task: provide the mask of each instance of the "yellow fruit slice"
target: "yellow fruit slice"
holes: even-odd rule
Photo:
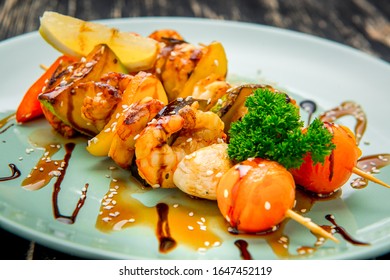
[[[155,40],[137,35],[129,32],[122,32],[116,29],[97,23],[85,21],[69,16],[64,15],[54,12],[46,11],[40,19],[40,26],[39,31],[41,35],[49,44],[62,53],[78,57],[87,56],[97,44],[107,44],[116,55],[129,72],[142,70],[146,70],[151,68],[156,58],[158,50],[158,44]]]

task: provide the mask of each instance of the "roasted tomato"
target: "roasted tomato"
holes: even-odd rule
[[[307,155],[304,160],[304,162],[299,169],[289,170],[293,175],[296,184],[313,193],[321,195],[329,195],[333,193],[343,186],[351,176],[353,168],[356,166],[358,158],[360,157],[362,153],[356,143],[355,137],[352,131],[346,126],[325,122],[324,124],[333,135],[332,141],[336,147],[329,156],[326,157],[324,164],[318,163],[314,165],[311,156]]]
[[[232,227],[242,232],[253,233],[265,231],[270,229],[279,224],[286,216],[286,212],[293,207],[295,199],[295,184],[292,175],[281,165],[276,162],[257,158],[251,160],[247,160],[235,165],[227,172],[222,177],[218,185],[217,192],[217,198],[218,206],[222,214]]]

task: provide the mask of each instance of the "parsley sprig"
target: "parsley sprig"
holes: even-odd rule
[[[327,130],[319,119],[315,119],[310,125],[305,132],[303,132],[304,124],[299,115],[299,108],[287,100],[285,94],[277,93],[273,92],[266,88],[259,88],[254,91],[253,94],[246,99],[245,105],[248,109],[248,113],[240,120],[232,123],[229,133],[230,138],[228,148],[228,154],[231,159],[238,161],[242,161],[249,158],[258,157],[276,161],[288,169],[295,168],[299,168],[303,162],[305,156],[310,153],[314,163],[323,163],[326,156],[330,154],[332,150],[335,146],[332,142],[332,134]]]

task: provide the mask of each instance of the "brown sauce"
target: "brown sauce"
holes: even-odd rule
[[[52,203],[53,215],[56,220],[68,224],[72,224],[75,222],[76,218],[86,199],[86,195],[89,184],[85,184],[82,190],[81,195],[71,215],[64,215],[61,213],[58,201],[61,189],[61,184],[65,176],[66,172],[71,156],[76,144],[71,142],[62,145],[57,142],[50,142],[55,137],[51,134],[47,134],[41,131],[37,131],[36,133],[30,136],[30,139],[37,148],[43,148],[44,152],[35,166],[21,183],[22,187],[27,190],[34,191],[38,190],[48,185],[52,179],[55,179],[52,196]],[[65,154],[63,159],[54,159],[54,157],[62,148],[63,145],[65,149]]]
[[[248,242],[242,239],[238,239],[240,240],[236,240],[234,243],[238,249],[239,249],[241,254],[240,254],[242,259],[245,260],[252,260],[252,257],[249,251],[248,250]]]
[[[21,172],[20,171],[16,166],[15,164],[10,163],[9,166],[11,170],[11,175],[9,176],[4,177],[0,177],[0,181],[6,181],[15,179],[21,176]]]
[[[169,211],[169,207],[167,204],[163,203],[157,203],[156,208],[158,215],[157,229],[156,231],[160,246],[159,245],[159,250],[161,253],[165,253],[170,251],[171,250],[175,247],[176,247],[177,243],[173,238],[171,235],[170,230],[168,218]]]
[[[13,120],[14,119],[15,119],[16,114],[14,113],[12,114],[11,114],[0,120],[0,134],[1,134],[5,132],[15,124],[13,123],[12,123],[5,127],[4,126],[9,123],[9,121]]]
[[[322,227],[332,233],[339,233],[345,240],[351,244],[356,245],[364,245],[362,246],[371,245],[368,243],[362,242],[355,239],[342,227],[339,225],[337,223],[334,216],[330,214],[328,214],[324,217],[334,225],[332,226],[322,226]]]
[[[214,231],[223,220],[219,213],[218,207],[214,201],[209,201],[194,199],[183,193],[174,190],[173,194],[166,196],[152,206],[146,206],[134,195],[145,196],[150,191],[154,192],[159,191],[173,191],[171,190],[155,190],[149,187],[142,187],[134,181],[129,180],[125,172],[118,172],[112,170],[112,179],[109,184],[108,190],[102,200],[99,213],[97,217],[95,226],[99,230],[107,233],[122,230],[134,226],[143,226],[155,233],[156,237],[159,242],[158,250],[162,253],[166,253],[176,247],[176,244],[181,244],[196,250],[201,253],[213,248],[221,245],[222,240]]]
[[[365,113],[360,105],[352,101],[346,101],[339,106],[329,110],[320,115],[320,120],[324,122],[334,122],[338,119],[345,116],[351,116],[355,118],[356,122],[354,130],[355,133],[356,143],[358,145],[366,129],[367,125],[367,118]]]
[[[374,154],[376,155],[371,155],[362,157],[358,160],[357,165],[358,168],[368,173],[374,174],[378,174],[380,171],[380,169],[389,165],[390,165],[390,154]],[[356,189],[360,189],[366,187],[368,184],[368,180],[364,178],[359,177],[352,180],[352,181],[350,185],[354,188]]]
[[[85,184],[85,186],[82,190],[82,193],[80,197],[72,214],[68,216],[61,214],[59,207],[58,199],[61,189],[61,184],[65,176],[71,155],[74,149],[75,145],[74,143],[66,143],[65,146],[66,153],[63,162],[63,169],[60,176],[57,179],[54,186],[52,197],[52,202],[54,218],[59,221],[68,224],[73,224],[75,221],[81,207],[83,206],[87,196],[86,195],[89,184]]]

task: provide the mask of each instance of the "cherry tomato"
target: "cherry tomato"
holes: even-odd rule
[[[296,184],[313,193],[324,195],[329,195],[336,191],[345,184],[352,174],[352,169],[356,166],[358,158],[361,156],[362,152],[357,146],[354,134],[348,127],[341,125],[325,122],[324,124],[333,135],[332,141],[336,147],[329,156],[326,157],[324,164],[318,163],[314,165],[310,155],[306,156],[302,165],[299,169],[289,170],[293,175]]]
[[[295,184],[292,175],[281,165],[276,162],[257,158],[244,161],[234,166],[222,176],[217,188],[217,200],[220,211],[233,228],[243,232],[254,233],[268,230],[279,224],[286,216],[286,212],[293,207],[295,199]]]

